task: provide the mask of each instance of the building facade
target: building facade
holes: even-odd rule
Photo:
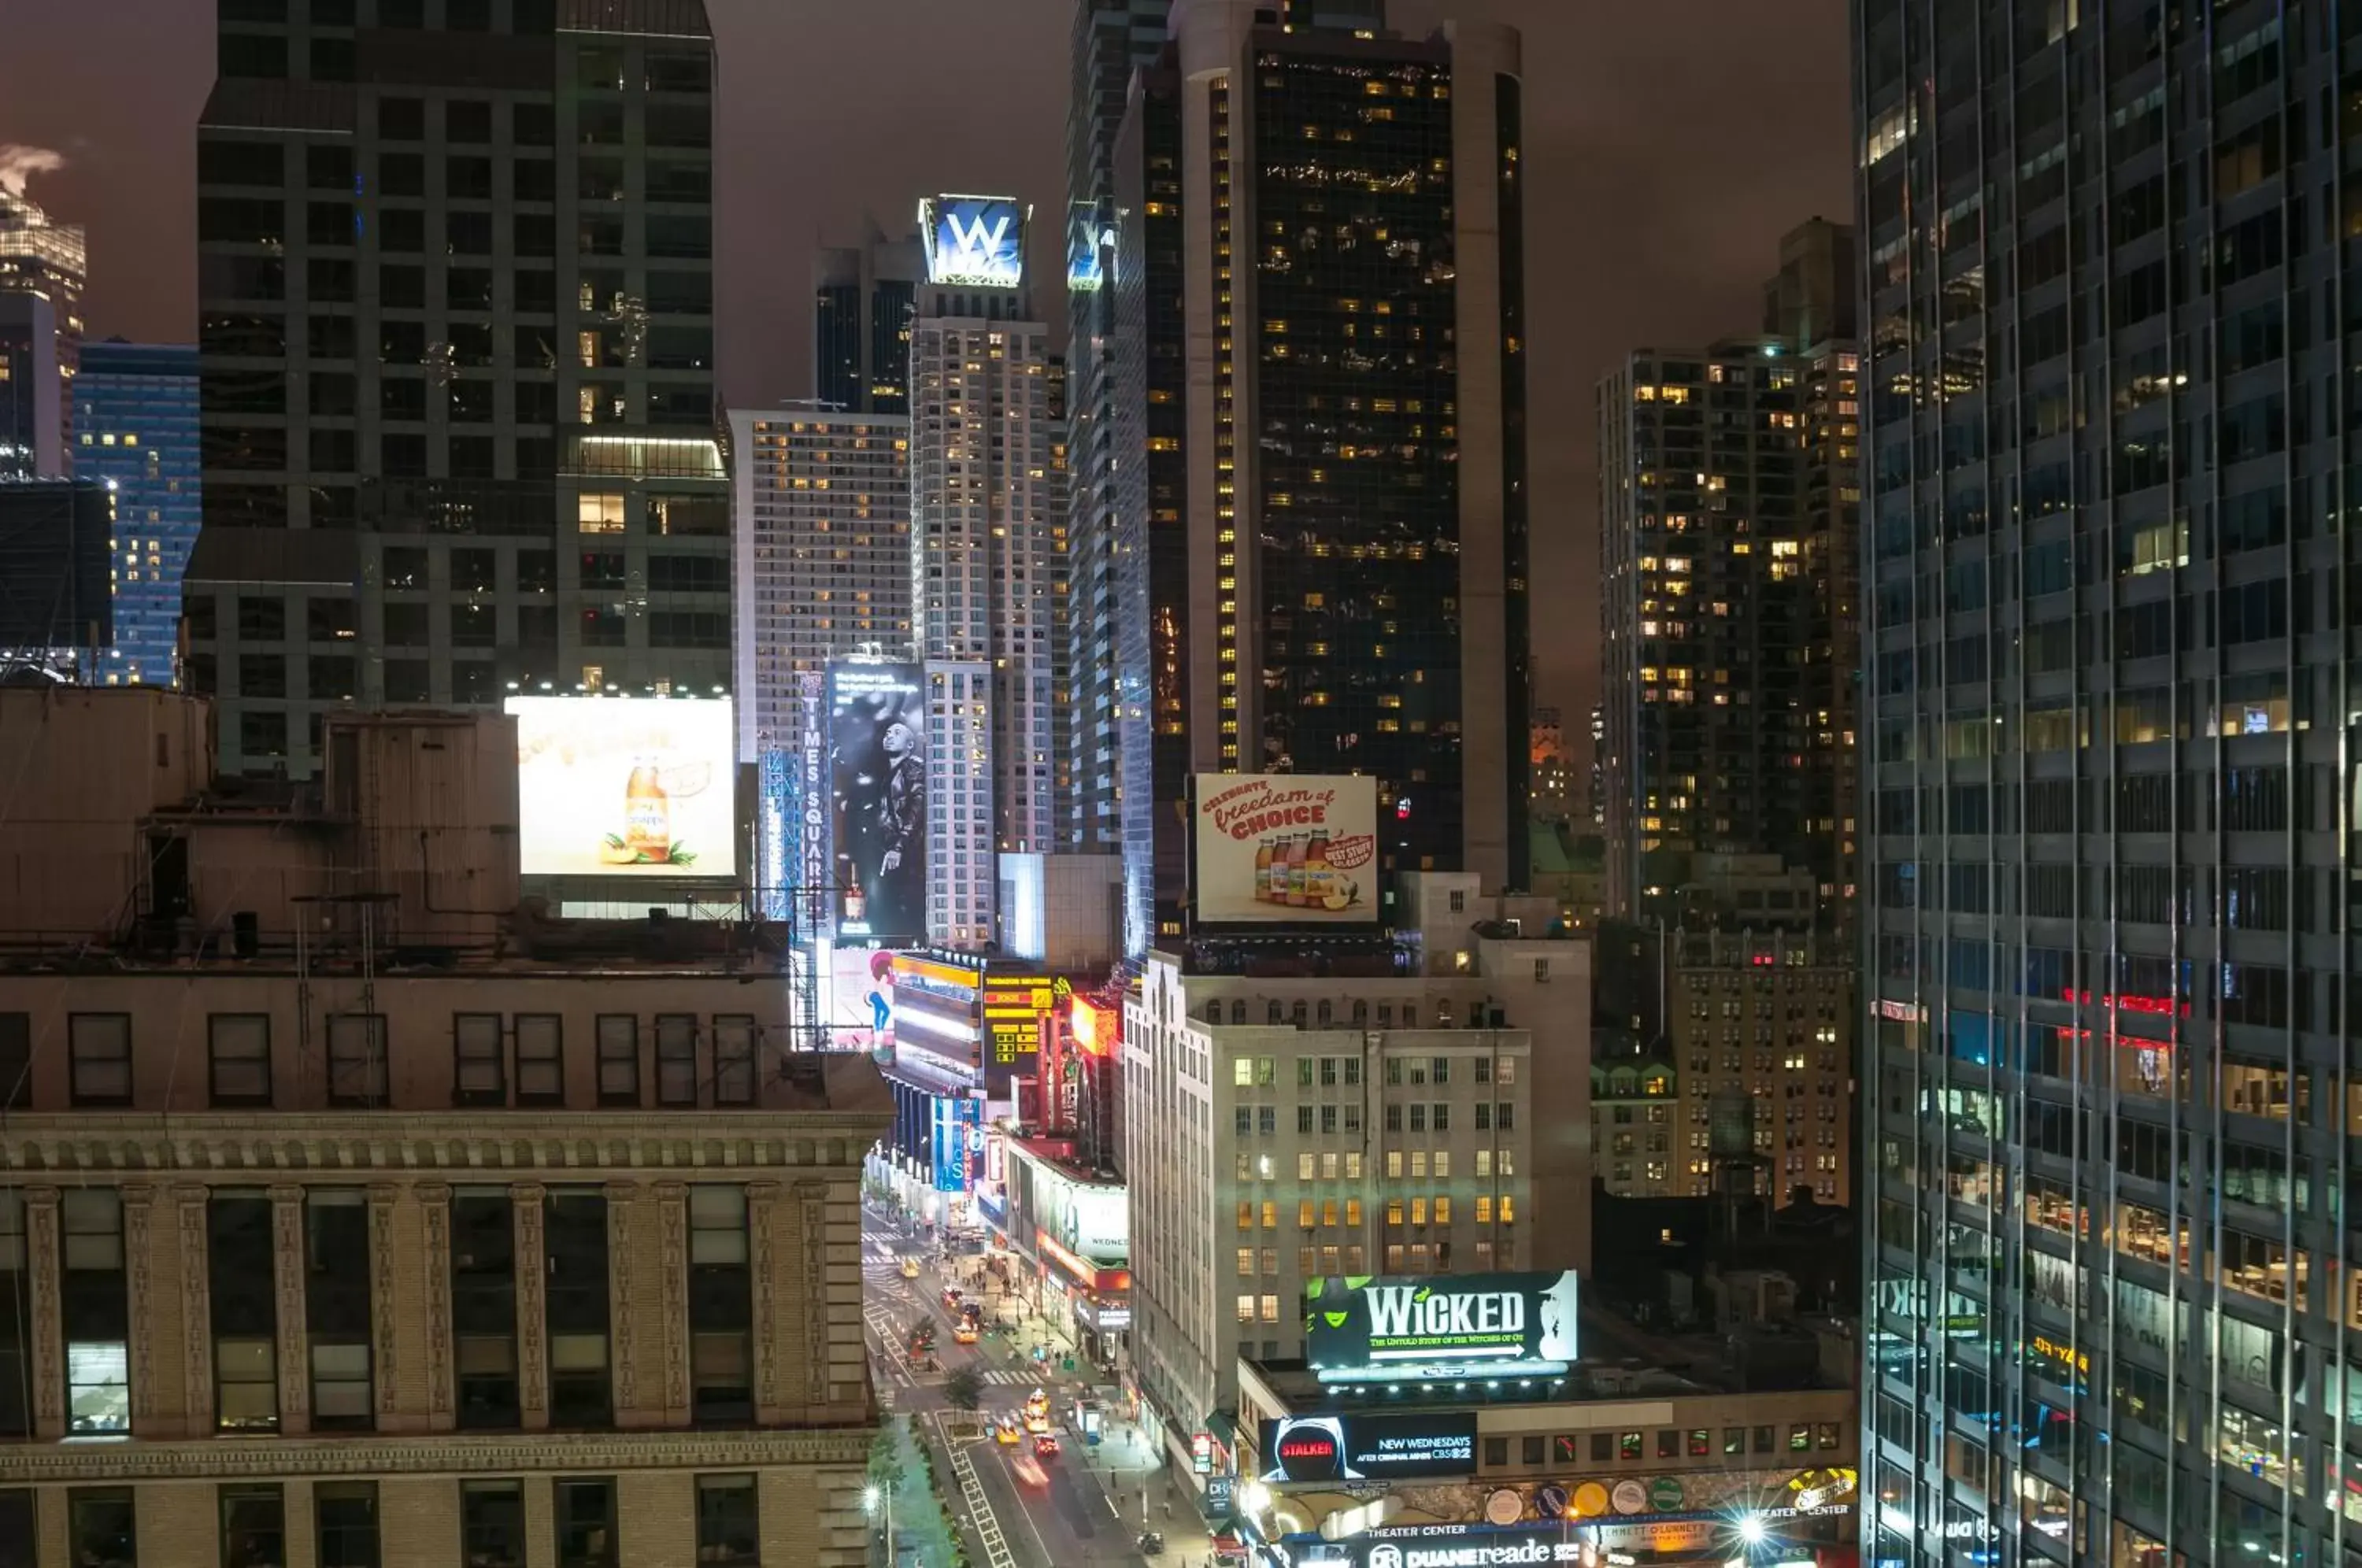
[[[77,472],[112,486],[116,523],[111,566],[114,603],[114,641],[104,665],[86,678],[104,684],[177,684],[182,577],[201,523],[198,356],[193,346],[132,344],[111,339],[84,347],[75,385]]]
[[[1140,461],[1146,448],[1120,439],[1131,425],[1117,418],[1119,347],[1111,271],[1115,256],[1117,149],[1131,76],[1153,64],[1164,39],[1169,0],[1076,0],[1070,51],[1070,90],[1065,133],[1067,201],[1065,250],[1069,322],[1069,538],[1072,554],[1068,633],[1071,779],[1067,832],[1075,846],[1091,854],[1120,847],[1121,739],[1119,713],[1118,645],[1121,641],[1118,499],[1126,467]]]
[[[922,288],[911,353],[910,591],[915,651],[930,667],[930,699],[945,701],[944,736],[930,735],[930,756],[988,767],[930,770],[930,833],[944,835],[931,868],[929,937],[960,947],[992,940],[996,853],[1047,851],[1059,843],[1059,783],[1065,773],[1063,700],[1067,559],[1063,428],[1052,415],[1046,326],[1032,318],[1021,274],[995,282],[931,282]],[[1017,204],[994,198],[940,197],[937,212],[960,212],[956,204],[998,203],[977,210],[1017,217]],[[980,721],[987,743],[947,751],[966,721]]]
[[[794,744],[802,732],[801,677],[822,674],[830,659],[872,648],[894,659],[908,657],[911,643],[909,425],[898,414],[855,414],[809,404],[731,412],[735,517],[734,581],[741,756],[745,761]]]
[[[233,771],[314,773],[324,717],[342,706],[496,706],[509,691],[712,692],[731,681],[729,493],[715,434],[712,329],[713,43],[699,0],[529,0],[426,9],[402,0],[290,16],[232,8],[219,24],[218,76],[199,127],[199,276],[204,456],[204,525],[187,575],[191,685],[219,699],[226,765]]]
[[[814,260],[813,374],[814,398],[844,412],[898,414],[909,412],[911,335],[925,267],[918,237],[891,241],[874,226],[861,246],[822,248]]]
[[[1875,821],[1865,869],[1869,984],[1865,1485],[1878,1559],[2121,1564],[2354,1562],[2362,1529],[2352,1472],[2354,1349],[2362,1321],[2341,1186],[2362,1121],[2353,1067],[2356,679],[2349,628],[2357,609],[2341,396],[2355,354],[2343,330],[2341,172],[2356,111],[2335,92],[2357,17],[2241,7],[1914,6],[1869,0],[1854,6],[1860,216],[1867,259],[1864,737]]]
[[[1769,852],[1815,870],[1835,911],[1851,895],[1854,837],[1854,547],[1858,535],[1858,356],[1853,344],[1853,233],[1815,219],[1783,241],[1783,270],[1767,284],[1765,333],[1694,351],[1637,350],[1600,385],[1605,730],[1602,759],[1612,915],[1673,920],[1695,855]]]
[[[84,331],[82,299],[87,278],[86,233],[80,226],[57,224],[19,191],[0,188],[0,294],[24,293],[48,304],[45,325],[51,337],[49,353],[36,360],[39,373],[56,381],[38,402],[57,422],[50,440],[39,443],[36,450],[48,456],[34,466],[34,478],[70,478],[75,455],[72,395]]]
[[[1188,1437],[1237,1398],[1237,1359],[1301,1356],[1305,1283],[1330,1275],[1448,1274],[1578,1265],[1581,1193],[1552,1176],[1568,1111],[1579,1116],[1589,994],[1581,949],[1566,943],[1519,983],[1533,988],[1505,1010],[1502,984],[1440,977],[1266,979],[1189,973],[1169,954],[1153,952],[1123,1014],[1123,1168],[1128,1184],[1133,1303],[1131,1369],[1181,1470],[1189,1470]],[[1553,961],[1571,1011],[1540,1006]]]
[[[38,732],[0,833],[0,874],[16,891],[0,940],[0,1546],[14,1562],[125,1564],[678,1562],[864,1563],[861,1489],[877,1417],[862,1346],[857,1171],[892,1109],[874,1066],[858,1054],[788,1054],[786,981],[745,948],[638,922],[574,922],[557,933],[517,906],[513,731],[497,716],[340,717],[321,803],[276,803],[222,788],[204,702],[153,689],[0,692],[0,723]]]
[[[0,478],[27,479],[58,476],[62,470],[61,416],[56,405],[63,384],[55,362],[58,344],[53,304],[45,296],[28,292],[0,293]]]
[[[1157,580],[1164,555],[1147,550],[1120,622],[1147,627],[1118,672],[1124,720],[1187,741],[1189,772],[1365,772],[1391,803],[1380,845],[1395,868],[1471,868],[1498,886],[1524,880],[1528,668],[1520,77],[1515,33],[1456,25],[1419,43],[1359,30],[1275,28],[1249,0],[1184,0],[1172,10],[1173,70],[1143,81],[1118,179],[1142,184],[1139,217],[1120,214],[1117,311],[1159,315],[1133,376],[1147,426],[1173,391],[1178,428],[1145,438],[1172,444],[1181,484],[1150,474],[1126,496],[1119,533],[1177,535],[1182,583]],[[1144,188],[1178,180],[1178,279],[1146,276],[1127,305],[1125,234],[1151,235],[1166,215]],[[1153,791],[1124,793],[1148,818],[1125,842],[1148,839],[1153,924],[1166,925],[1155,824],[1179,821],[1172,801]]]
[[[39,673],[41,679],[87,682],[90,672],[105,668],[114,638],[110,558],[116,529],[113,491],[95,480],[0,479],[0,670]]]

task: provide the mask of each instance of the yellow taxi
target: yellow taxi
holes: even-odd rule
[[[1019,1419],[1013,1415],[1003,1415],[996,1423],[994,1435],[997,1442],[1005,1446],[1014,1446],[1021,1441],[1022,1433]]]
[[[900,1270],[901,1277],[914,1280],[919,1278],[922,1271],[920,1262],[916,1257],[905,1256],[900,1260]]]
[[[962,1344],[976,1344],[979,1339],[979,1331],[970,1322],[964,1321],[954,1329],[954,1336],[955,1342]]]

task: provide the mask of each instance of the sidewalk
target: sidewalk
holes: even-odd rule
[[[1110,1412],[1104,1420],[1102,1442],[1095,1448],[1077,1440],[1069,1452],[1077,1455],[1096,1480],[1129,1535],[1146,1528],[1164,1535],[1167,1549],[1166,1568],[1183,1568],[1210,1556],[1210,1536],[1199,1509],[1195,1490],[1165,1466],[1164,1457],[1133,1424]]]

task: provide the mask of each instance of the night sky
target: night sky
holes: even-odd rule
[[[1692,345],[1759,326],[1759,282],[1774,269],[1777,236],[1809,215],[1850,221],[1845,0],[1675,0],[1635,6],[1597,0],[1393,0],[1395,27],[1422,33],[1445,15],[1512,23],[1525,32],[1535,627],[1540,702],[1562,705],[1573,731],[1595,695],[1597,652],[1594,387],[1602,371],[1631,347]],[[721,378],[734,404],[809,394],[809,256],[815,244],[856,239],[871,215],[891,233],[906,229],[918,195],[938,190],[1010,191],[1037,205],[1033,270],[1053,290],[1039,304],[1054,324],[1065,319],[1056,293],[1071,0],[707,0],[723,56],[717,181]],[[109,0],[98,6],[28,2],[10,6],[0,59],[0,140],[57,150],[66,167],[34,178],[29,193],[55,217],[90,229],[92,334],[158,341],[193,340],[193,126],[212,81],[214,6],[207,0]]]

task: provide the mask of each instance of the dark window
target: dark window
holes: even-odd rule
[[[697,1560],[701,1568],[758,1568],[760,1560],[756,1480],[752,1474],[697,1477]]]
[[[516,1063],[516,1099],[519,1105],[563,1105],[565,1098],[561,1014],[518,1014],[514,1020]]]
[[[207,1208],[207,1273],[215,1378],[215,1427],[225,1432],[270,1432],[278,1429],[276,1292],[267,1285],[273,1275],[274,1230],[272,1199],[261,1190],[223,1188],[214,1191]]]
[[[756,1099],[757,1066],[756,1040],[759,1032],[753,1015],[718,1015],[713,1021],[713,1095],[715,1105],[752,1105]]]
[[[21,1188],[0,1188],[0,1437],[31,1436],[30,1278],[26,1216]],[[0,1493],[0,1568],[38,1568],[29,1556],[13,1561],[8,1557],[6,1500],[29,1494]]]
[[[132,1099],[132,1069],[130,1047],[130,1016],[127,1013],[75,1013],[69,1016],[69,1052],[72,1103],[76,1106],[128,1106]]]
[[[488,143],[491,141],[491,105],[488,101],[467,100],[451,100],[445,105],[445,127],[447,140],[457,142]]]
[[[1485,1440],[1485,1464],[1488,1467],[1502,1467],[1507,1464],[1507,1439],[1504,1437],[1489,1437]]]
[[[751,1350],[751,1289],[745,1191],[738,1186],[697,1184],[688,1190],[690,1276],[689,1289],[692,1419],[701,1423],[747,1421],[753,1419]]]
[[[462,1542],[461,1568],[524,1568],[525,1537],[519,1481],[462,1481],[460,1488]]]
[[[124,1434],[130,1430],[127,1356],[128,1316],[122,1209],[119,1193],[109,1187],[77,1187],[61,1194],[62,1269],[61,1309],[67,1362],[68,1433],[73,1436]]]
[[[1610,1433],[1603,1430],[1590,1433],[1589,1456],[1592,1463],[1609,1463],[1613,1457],[1613,1439]]]
[[[597,1018],[597,1056],[598,1097],[600,1104],[637,1106],[641,1103],[640,1069],[637,1039],[637,1019],[632,1015],[602,1014]]]
[[[0,1012],[0,1110],[28,1108],[30,1103],[30,1067],[31,1051],[30,1013],[22,1012]]]
[[[552,1190],[546,1201],[545,1241],[547,1277],[545,1303],[547,1332],[550,1417],[557,1428],[605,1427],[613,1422],[609,1356],[610,1313],[607,1204],[603,1194],[596,1188],[564,1188]]]
[[[220,1486],[218,1496],[221,1568],[281,1568],[286,1562],[282,1492],[279,1485],[239,1484]]]
[[[658,1014],[656,1020],[657,1042],[657,1100],[661,1106],[693,1106],[699,1101],[696,1052],[696,1017],[690,1014]]]
[[[1540,1434],[1523,1436],[1521,1442],[1521,1463],[1527,1465],[1540,1465],[1545,1463],[1545,1439]]]
[[[515,1428],[520,1421],[516,1342],[513,1202],[506,1188],[460,1190],[451,1199],[452,1316],[458,1367],[458,1425],[462,1430]]]
[[[29,1487],[0,1491],[0,1568],[38,1568],[37,1543],[36,1492]]]
[[[404,264],[381,264],[380,268],[380,297],[382,307],[397,309],[422,309],[425,304],[425,271],[423,267]]]
[[[68,1561],[76,1568],[137,1568],[136,1518],[133,1489],[124,1488],[79,1488],[68,1491]]]
[[[386,1019],[381,1014],[332,1014],[328,1027],[328,1093],[331,1105],[348,1107],[380,1107],[387,1102]]]
[[[570,1477],[554,1481],[554,1515],[557,1541],[557,1568],[618,1568],[615,1486],[613,1477]]]
[[[310,1363],[312,1426],[319,1430],[368,1430],[373,1427],[371,1260],[369,1209],[363,1191],[348,1188],[312,1188],[305,1194],[305,1319]]]
[[[268,1105],[271,1100],[270,1020],[266,1013],[213,1014],[209,1019],[209,1077],[211,1103],[216,1107]]]
[[[1658,1459],[1666,1459],[1680,1457],[1680,1433],[1673,1430],[1661,1430],[1656,1432],[1655,1453]]]
[[[455,1102],[461,1105],[502,1105],[506,1103],[502,1017],[496,1013],[455,1013],[453,1026],[455,1058]]]
[[[549,105],[517,103],[512,107],[513,120],[512,139],[517,146],[551,146],[555,140],[554,110]]]
[[[346,1483],[315,1483],[313,1492],[317,1543],[316,1568],[381,1568],[376,1483],[368,1482]]]

